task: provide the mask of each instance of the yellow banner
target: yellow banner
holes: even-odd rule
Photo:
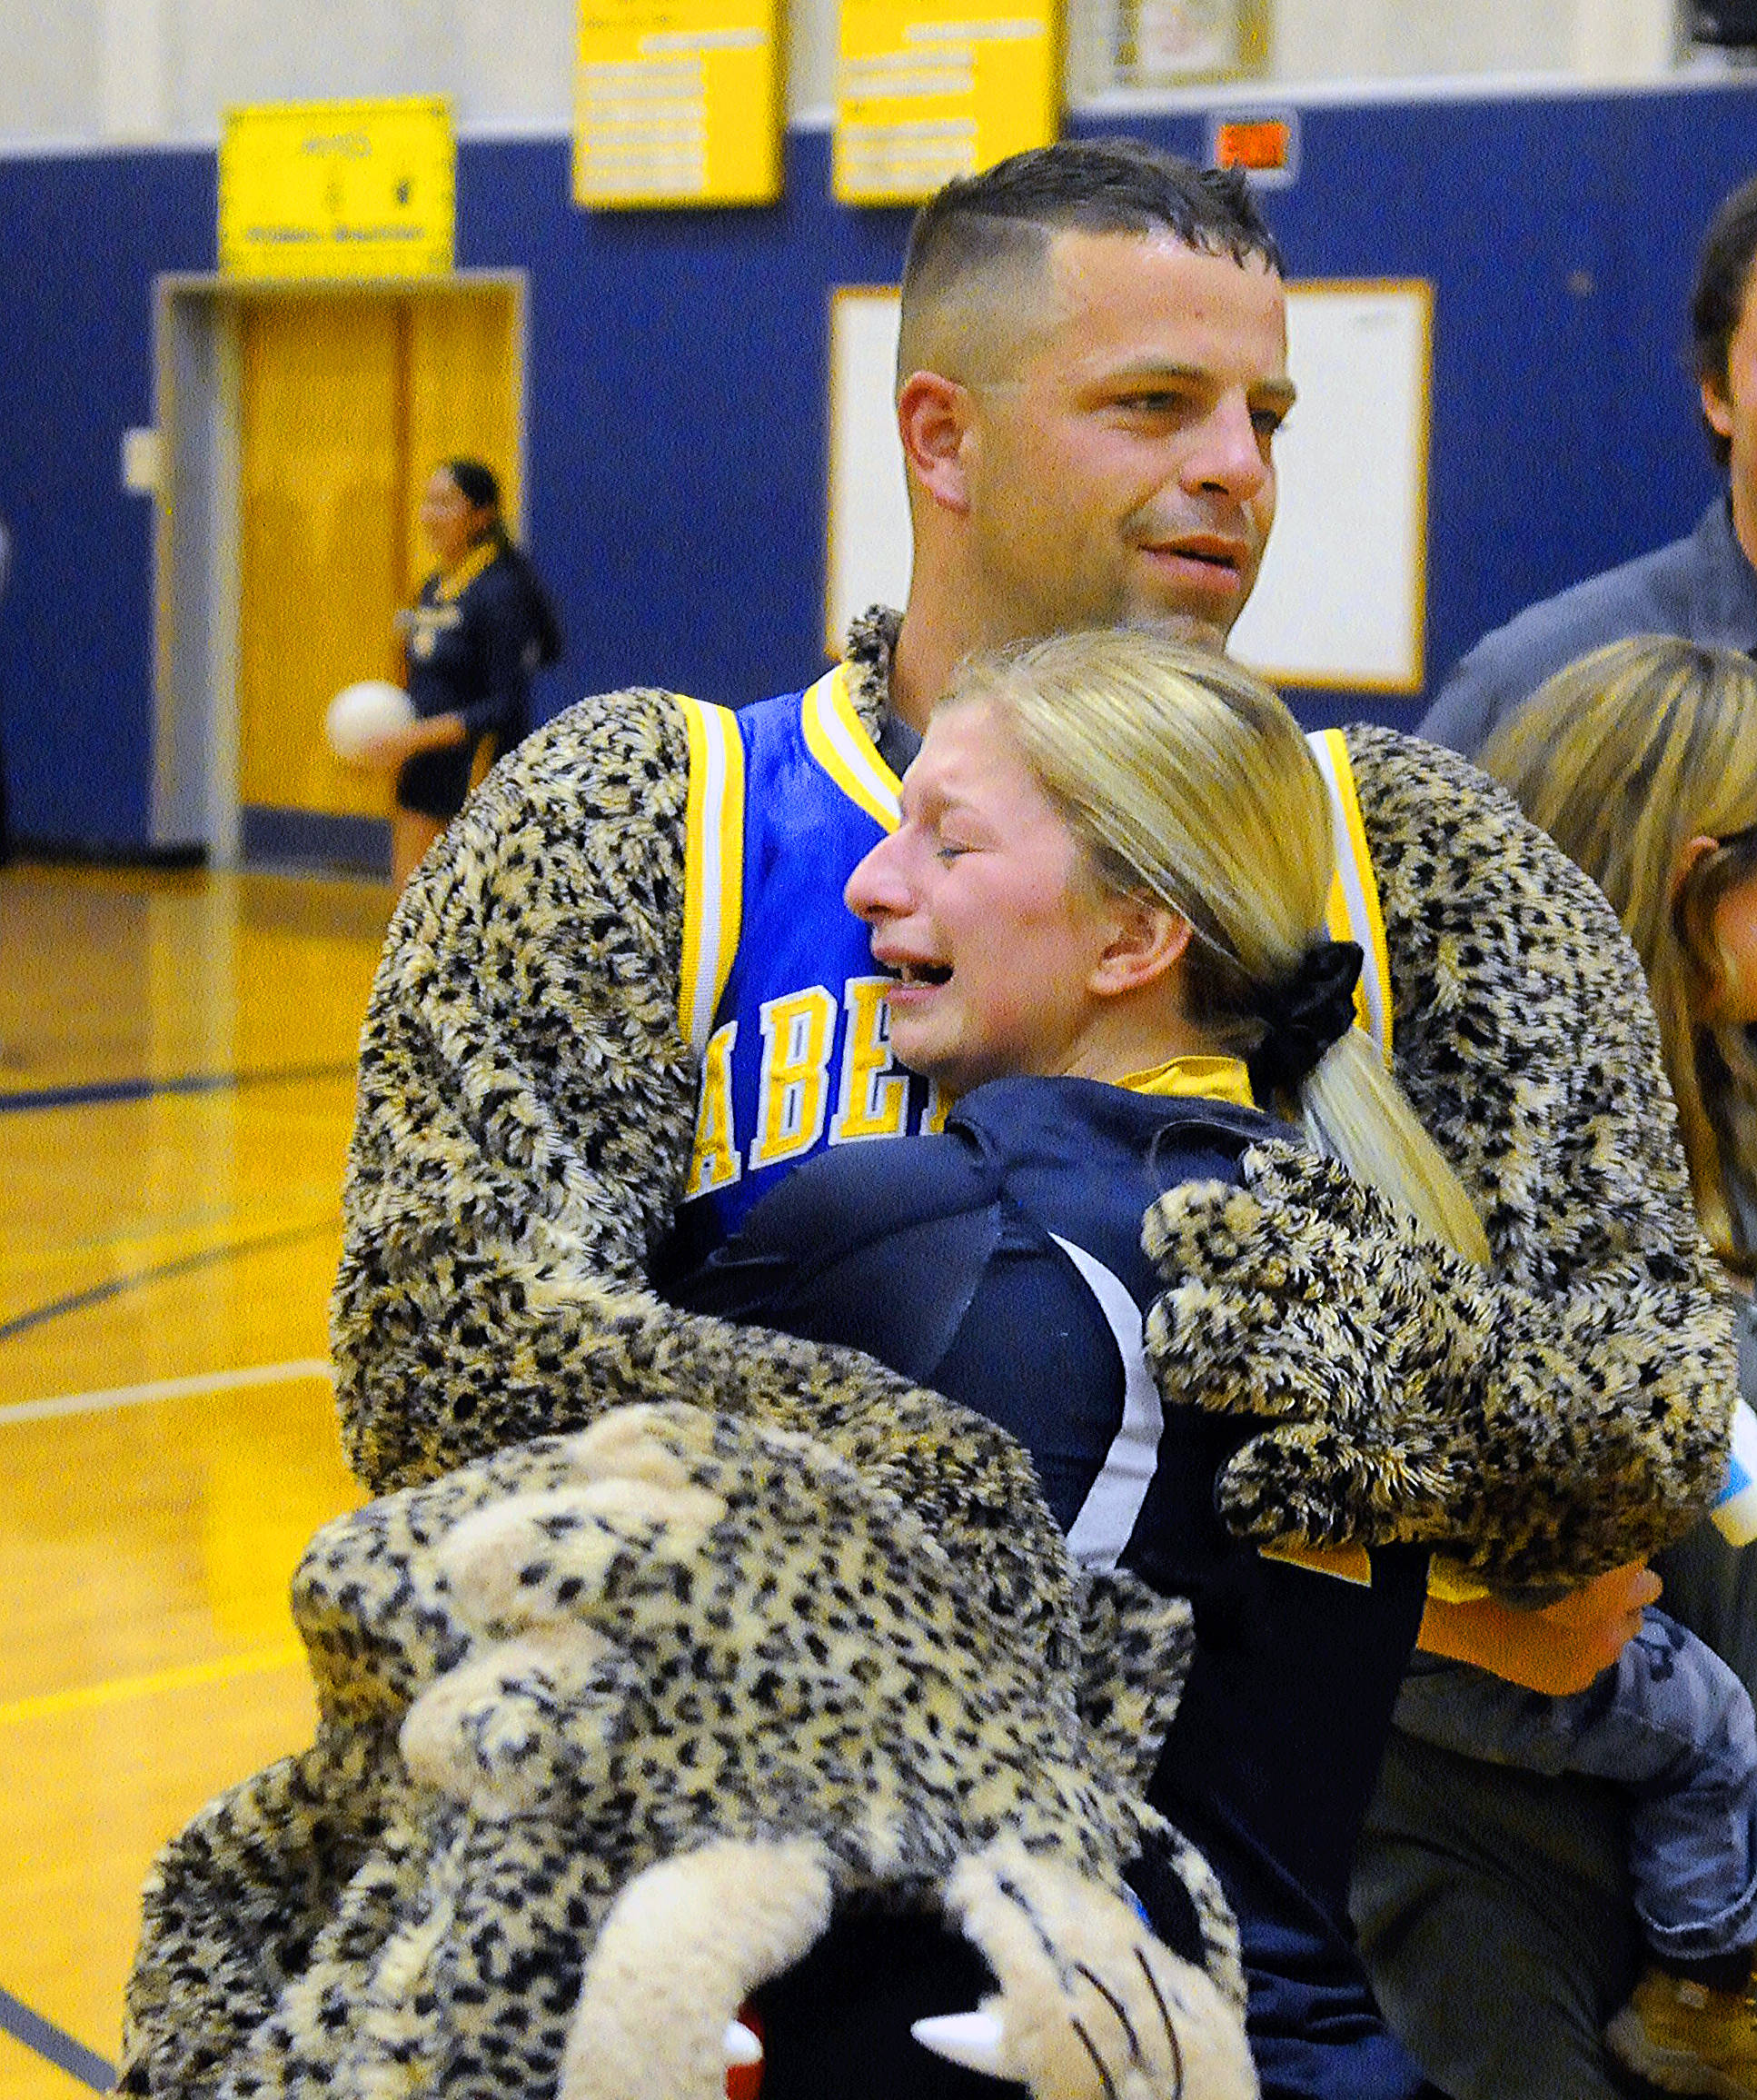
[[[265,281],[409,277],[449,274],[453,264],[455,213],[455,142],[449,103],[443,97],[277,105],[230,110],[225,114],[219,158],[220,267],[226,276]]]
[[[638,206],[769,203],[780,195],[782,120],[778,0],[581,0],[575,104],[573,186],[576,202],[588,206]]]
[[[1003,14],[985,15],[926,0],[842,0],[833,164],[835,194],[842,203],[918,204],[954,176],[975,173],[1017,151],[1053,142],[1059,124],[1060,12],[1054,0],[1028,0]]]

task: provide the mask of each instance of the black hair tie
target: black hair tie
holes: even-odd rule
[[[1253,1093],[1265,1106],[1277,1092],[1294,1093],[1355,1021],[1354,995],[1365,958],[1357,942],[1322,938],[1309,947],[1290,976],[1260,994],[1249,1010],[1266,1025],[1264,1040],[1247,1061]]]

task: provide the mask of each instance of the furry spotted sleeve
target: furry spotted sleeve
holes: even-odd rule
[[[1706,1287],[1711,1261],[1695,1224],[1688,1178],[1640,962],[1599,891],[1490,779],[1455,753],[1377,727],[1357,726],[1347,732],[1363,819],[1385,914],[1393,990],[1396,1076],[1420,1117],[1453,1161],[1484,1217],[1499,1276],[1548,1296],[1616,1266],[1654,1256],[1684,1290]]]
[[[1531,1426],[1531,1448],[1504,1434],[1504,1465],[1545,1465],[1564,1484],[1553,1529],[1529,1519],[1512,1528],[1537,1579],[1546,1534],[1567,1576],[1654,1548],[1676,1537],[1720,1487],[1737,1376],[1729,1317],[1696,1217],[1641,963],[1595,885],[1523,815],[1504,791],[1455,753],[1381,729],[1359,726],[1347,733],[1385,916],[1394,993],[1397,1075],[1424,1121],[1453,1160],[1485,1219],[1495,1269],[1493,1420]],[[1518,1483],[1485,1478],[1472,1498],[1472,1528],[1489,1524]]]
[[[1639,962],[1597,890],[1486,779],[1452,753],[1375,728],[1349,732],[1364,821],[1385,911],[1394,993],[1396,1074],[1482,1210],[1494,1260],[1487,1276],[1421,1236],[1334,1167],[1269,1150],[1246,1161],[1244,1190],[1179,1191],[1155,1209],[1147,1236],[1169,1284],[1152,1327],[1156,1361],[1205,1401],[1279,1418],[1234,1459],[1217,1492],[1233,1528],[1259,1539],[1427,1538],[1504,1584],[1575,1580],[1675,1538],[1720,1485],[1735,1382],[1731,1322],[1699,1233]]]
[[[362,1030],[357,1113],[344,1196],[344,1249],[332,1303],[332,1342],[343,1438],[355,1470],[375,1492],[437,1476],[453,1464],[583,1418],[586,1392],[604,1368],[604,1301],[580,1302],[581,1286],[633,1291],[674,1198],[693,1117],[693,1072],[676,1025],[689,747],[681,711],[662,693],[635,691],[583,702],[524,741],[472,801],[407,888],[392,924]]]

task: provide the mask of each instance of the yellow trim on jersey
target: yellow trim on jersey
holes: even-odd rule
[[[1369,853],[1350,761],[1342,732],[1334,729],[1312,734],[1307,741],[1324,775],[1331,801],[1336,864],[1325,914],[1332,938],[1355,940],[1362,948],[1365,964],[1355,993],[1356,1019],[1374,1040],[1388,1069],[1392,1061],[1392,1004],[1388,955],[1383,913]]]
[[[1261,1557],[1287,1563],[1366,1587],[1372,1587],[1372,1568],[1367,1549],[1355,1541],[1329,1546],[1264,1545],[1258,1548]],[[1426,1596],[1445,1604],[1480,1601],[1493,1595],[1492,1590],[1454,1564],[1436,1555],[1430,1562]]]
[[[1221,1054],[1187,1054],[1172,1058],[1158,1066],[1127,1075],[1118,1082],[1125,1090],[1160,1097],[1215,1099],[1250,1110],[1256,1107],[1245,1060]]]
[[[1491,1597],[1494,1594],[1491,1587],[1453,1560],[1436,1554],[1431,1561],[1427,1590],[1430,1597],[1447,1603],[1470,1603]]]
[[[846,664],[839,664],[804,693],[800,718],[805,739],[812,756],[849,798],[889,832],[900,822],[899,782],[860,722],[849,695],[849,669]]]
[[[745,783],[743,746],[732,711],[678,695],[688,732],[689,757],[683,939],[679,1000],[679,1031],[702,1059],[739,944],[741,918]]]
[[[452,602],[499,556],[501,550],[497,542],[490,539],[477,542],[451,571],[442,571],[435,594],[438,602]]]

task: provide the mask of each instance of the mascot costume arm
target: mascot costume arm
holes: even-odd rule
[[[1493,1582],[1512,1587],[1576,1581],[1676,1539],[1721,1487],[1736,1386],[1732,1318],[1699,1232],[1640,963],[1597,889],[1481,773],[1453,753],[1368,725],[1346,732],[1390,951],[1397,1078],[1479,1207],[1492,1247],[1489,1275],[1430,1242],[1330,1164],[1275,1146],[1247,1159],[1244,1190],[1187,1188],[1168,1197],[1148,1219],[1148,1240],[1169,1282],[1150,1329],[1162,1383],[1206,1404],[1283,1418],[1241,1450],[1222,1483],[1221,1502],[1235,1530],[1268,1542],[1419,1538],[1444,1547]]]

